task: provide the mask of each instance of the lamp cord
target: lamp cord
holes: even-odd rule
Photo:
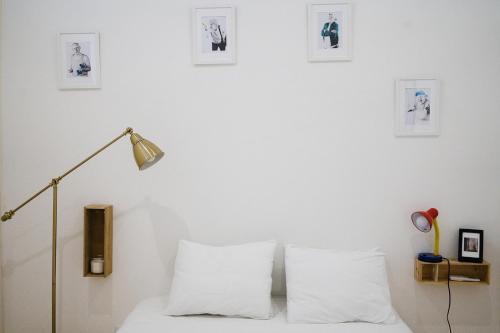
[[[448,289],[448,300],[449,300],[448,304],[447,315],[446,317],[449,330],[450,333],[452,333],[451,325],[449,320],[449,316],[451,307],[451,298],[450,279],[450,271],[451,273],[450,260],[447,258],[442,258],[447,261],[448,267],[447,285]]]

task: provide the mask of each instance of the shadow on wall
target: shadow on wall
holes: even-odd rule
[[[121,324],[126,315],[131,311],[136,304],[145,298],[166,293],[170,286],[173,274],[178,241],[182,239],[190,239],[190,234],[186,222],[177,214],[169,208],[153,202],[148,196],[141,201],[125,210],[118,211],[114,218],[114,233],[113,274],[111,274],[112,286],[112,304],[108,305],[113,317],[114,325]],[[89,313],[97,313],[101,314],[108,312],[103,307],[95,305],[95,308],[89,309]],[[94,290],[89,290],[89,299],[94,294]]]
[[[65,249],[68,244],[71,248],[71,243],[78,239],[82,240],[83,231],[79,231],[70,235],[58,238],[57,269],[57,297],[56,301],[58,317],[57,318],[57,324],[60,328],[62,324],[61,312],[63,308],[64,296],[61,287],[65,285],[65,275],[62,270],[64,259]],[[12,278],[18,269],[31,265],[41,257],[48,257],[46,264],[50,266],[50,258],[52,250],[52,244],[44,247],[20,260],[14,261],[9,259],[2,267],[2,275],[5,280]],[[41,278],[37,277],[36,282],[44,291],[49,286],[48,292],[50,292],[50,282],[51,276],[49,271]],[[44,323],[44,328],[48,331],[50,327],[50,319]],[[80,275],[74,278],[79,278],[82,276]],[[67,280],[71,282],[72,278]],[[32,269],[36,272],[36,268]]]
[[[178,241],[182,239],[190,240],[190,234],[186,224],[180,217],[171,210],[158,204],[153,203],[148,196],[145,200],[145,209],[148,211],[153,228],[156,244],[156,248],[166,271],[171,280],[174,271],[174,267],[177,251]]]
[[[166,272],[172,275],[176,257],[178,241],[182,239],[190,240],[190,234],[186,223],[174,212],[170,209],[153,202],[150,197],[146,197],[143,201],[132,207],[115,215],[115,231],[123,227],[125,217],[132,215],[137,212],[145,212],[149,221],[145,221],[141,222],[141,228],[148,228],[148,223],[154,238],[155,243],[154,247],[157,254],[161,261]],[[116,246],[123,246],[123,244],[116,244]]]
[[[452,327],[472,328],[483,327],[489,327],[495,325],[491,311],[493,309],[492,299],[488,285],[460,285],[450,284],[451,292],[451,299],[450,320]],[[446,314],[448,306],[448,293],[447,284],[445,283],[435,285],[431,284],[424,284],[414,281],[415,299],[415,309],[416,327],[442,327],[446,326]],[[419,234],[411,236],[411,245],[415,254],[416,254],[428,248],[428,252],[432,252],[430,241],[433,241],[434,237],[426,239]],[[490,309],[490,311],[479,311],[476,309]]]
[[[83,239],[83,230],[58,239],[58,326],[71,332],[76,322],[80,321],[82,317],[91,319],[86,328],[90,330],[102,331],[123,320],[125,315],[143,298],[166,293],[171,282],[179,239],[189,239],[190,235],[186,223],[171,209],[155,203],[148,197],[126,210],[119,210],[114,216],[114,236],[113,273],[107,279],[82,278],[81,272],[82,260],[81,252]],[[17,261],[9,260],[3,265],[1,275],[7,279],[15,274],[16,270],[40,258],[51,254],[51,244]],[[75,296],[84,302],[64,308],[63,304]],[[45,279],[50,280],[49,274]],[[67,287],[77,288],[72,290]]]
[[[475,328],[484,326],[489,327],[494,324],[491,311],[492,307],[491,296],[489,292],[489,286],[481,286],[477,285],[473,286],[455,285],[451,284],[452,303],[450,313],[450,320],[452,327],[468,327]],[[417,306],[415,315],[417,327],[436,326],[446,326],[446,315],[448,304],[448,293],[446,284],[438,285],[421,285],[415,281],[415,302]],[[490,311],[478,311],[478,309],[490,309]]]
[[[450,284],[451,290],[451,300],[450,321],[452,326],[467,327],[477,327],[486,326],[494,324],[491,311],[477,311],[477,309],[492,309],[491,297],[488,286],[473,285],[473,286]],[[446,283],[434,285],[430,284],[424,284],[414,281],[415,299],[415,309],[416,327],[446,327],[446,314],[448,307],[448,289]],[[433,234],[427,236],[417,233],[411,237],[412,252],[416,254],[425,250],[432,253],[432,246],[434,239]]]
[[[52,245],[50,242],[50,245],[45,247],[21,260],[14,261],[12,260],[7,260],[5,264],[2,267],[2,277],[6,278],[10,277],[14,273],[17,268],[26,264],[40,257],[52,252]],[[58,260],[57,264],[60,268],[61,260],[61,254],[66,244],[70,243],[75,239],[82,236],[83,231],[79,231],[79,232],[63,237],[58,240]]]
[[[272,295],[281,296],[286,296],[286,286],[285,263],[285,253],[284,242],[278,242],[274,258],[274,261],[272,277]]]

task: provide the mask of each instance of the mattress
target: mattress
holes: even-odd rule
[[[273,318],[268,320],[262,320],[216,316],[204,315],[179,316],[175,317],[164,315],[163,310],[166,306],[167,296],[147,299],[138,304],[126,319],[123,325],[118,331],[118,333],[214,333],[227,333],[231,332],[244,333],[320,333],[406,333],[412,332],[402,320],[398,319],[397,323],[389,325],[374,324],[357,322],[353,323],[327,324],[294,324],[286,322],[286,298],[273,298]]]

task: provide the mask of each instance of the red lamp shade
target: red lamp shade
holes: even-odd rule
[[[430,231],[432,227],[433,221],[438,215],[438,210],[434,208],[430,208],[429,210],[425,211],[419,211],[415,212],[411,215],[411,219],[416,228],[420,231],[424,232],[428,232]]]

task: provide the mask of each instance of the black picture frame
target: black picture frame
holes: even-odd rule
[[[459,228],[458,251],[458,261],[465,262],[483,263],[483,258],[484,236],[483,230],[475,229],[465,229]]]

